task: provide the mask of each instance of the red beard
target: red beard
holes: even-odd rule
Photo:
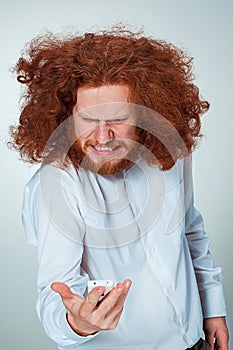
[[[98,174],[107,176],[112,175],[121,171],[129,169],[135,162],[138,157],[137,146],[137,142],[133,144],[130,144],[130,140],[126,142],[119,140],[115,140],[109,141],[106,145],[113,148],[123,145],[130,150],[128,152],[123,158],[115,156],[111,157],[100,157],[99,161],[95,162],[89,157],[87,149],[89,145],[94,146],[98,146],[99,144],[97,141],[88,140],[82,148],[80,141],[78,139],[70,149],[69,154],[75,167],[81,167],[94,173],[98,173]],[[129,142],[130,147],[126,147],[128,142]]]

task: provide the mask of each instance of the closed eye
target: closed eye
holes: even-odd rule
[[[106,122],[113,123],[121,123],[127,120],[127,118],[123,119],[116,119],[109,121]]]
[[[105,120],[104,123],[109,124],[119,124],[124,122],[128,120],[128,118],[117,118],[115,119]],[[86,117],[81,117],[81,118],[83,121],[89,123],[87,124],[93,123],[91,124],[95,123],[97,124],[101,121],[98,119],[94,119]]]
[[[98,122],[98,120],[89,118],[85,118],[81,117],[82,120],[86,122],[91,123],[96,122],[94,123]]]

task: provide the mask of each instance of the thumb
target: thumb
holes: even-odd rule
[[[51,285],[51,289],[55,292],[59,294],[63,298],[72,298],[74,295],[70,289],[66,284],[58,282],[53,282]]]
[[[59,294],[62,299],[62,301],[67,310],[73,310],[71,309],[75,306],[77,309],[81,305],[84,299],[82,299],[84,298],[73,293],[69,287],[66,284],[58,282],[53,282],[51,285],[51,289],[55,292]]]

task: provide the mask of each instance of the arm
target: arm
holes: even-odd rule
[[[82,270],[81,265],[83,252],[82,237],[84,229],[77,205],[77,194],[73,183],[74,181],[70,174],[51,166],[40,169],[25,188],[23,206],[23,222],[27,239],[28,241],[36,246],[38,250],[38,277],[37,281],[38,295],[36,307],[39,318],[48,336],[59,345],[63,347],[79,344],[88,341],[92,337],[80,337],[74,332],[67,322],[66,315],[66,309],[59,295],[50,288],[51,284],[55,281],[59,281],[68,285],[71,290],[81,297],[84,295],[89,276]],[[75,236],[69,236],[70,232],[82,233]]]
[[[38,289],[37,312],[48,336],[60,346],[67,347],[80,344],[92,339],[100,330],[114,329],[118,323],[123,309],[123,305],[131,284],[131,280],[126,280],[115,287],[97,307],[99,297],[103,293],[103,289],[96,288],[84,298],[88,277],[81,267],[83,252],[83,246],[82,242],[85,231],[85,226],[79,212],[77,184],[73,182],[71,174],[54,167],[49,166],[42,169],[30,182],[25,189],[23,212],[23,220],[25,229],[29,242],[37,246],[39,266],[38,271]]]
[[[208,235],[204,230],[204,226],[202,216],[194,206],[192,176],[192,170],[191,159],[187,158],[184,162],[184,173],[186,214],[185,220],[186,224],[186,235],[195,272],[203,310],[204,324],[203,326],[206,338],[210,346],[214,349],[214,340],[215,338],[220,350],[228,350],[228,334],[225,320],[226,310],[224,295],[222,281],[223,273],[221,268],[214,265],[213,259],[209,250],[210,241]]]

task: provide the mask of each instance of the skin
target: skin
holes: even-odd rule
[[[77,90],[77,102],[73,110],[75,125],[75,129],[79,145],[83,152],[96,167],[97,170],[101,165],[106,164],[107,169],[112,168],[115,170],[122,159],[126,158],[127,154],[133,149],[134,145],[130,140],[135,140],[135,122],[130,111],[130,104],[128,103],[129,89],[126,85],[107,85],[94,88],[82,87]]]
[[[97,167],[104,162],[108,162],[108,167],[115,165],[133,148],[128,140],[135,139],[134,126],[135,122],[127,109],[127,105],[129,93],[128,87],[124,85],[106,85],[95,88],[85,87],[77,89],[77,102],[73,110],[74,115],[77,115],[77,123],[75,123],[76,132],[79,139],[79,143],[85,153]],[[87,336],[103,330],[111,330],[116,328],[121,316],[126,298],[132,283],[128,278],[121,283],[118,283],[114,289],[98,304],[99,297],[104,293],[104,287],[96,287],[84,298],[73,293],[68,286],[62,283],[56,282],[51,285],[53,291],[59,293],[66,308],[67,312],[67,320],[73,330],[81,336]],[[223,350],[228,350],[228,341],[229,337],[225,319],[225,317],[204,318],[203,328],[206,340],[212,349]],[[118,140],[123,140],[123,143],[117,143],[117,148],[109,146],[113,144]]]
[[[227,327],[225,317],[215,317],[213,318],[208,318],[204,319],[203,328],[205,334],[205,338],[209,345],[210,345],[211,349],[222,350],[228,350],[228,346],[229,336]]]
[[[116,287],[109,292],[99,305],[98,304],[99,297],[105,292],[105,287],[96,287],[88,294],[86,298],[83,298],[71,292],[69,287],[62,283],[56,282],[51,285],[51,287],[55,292],[59,293],[66,308],[67,312],[67,320],[72,329],[78,334],[82,336],[87,336],[95,333],[99,331],[112,330],[116,328],[123,310],[125,300],[131,285],[131,281],[127,279],[122,283],[118,283]]]

